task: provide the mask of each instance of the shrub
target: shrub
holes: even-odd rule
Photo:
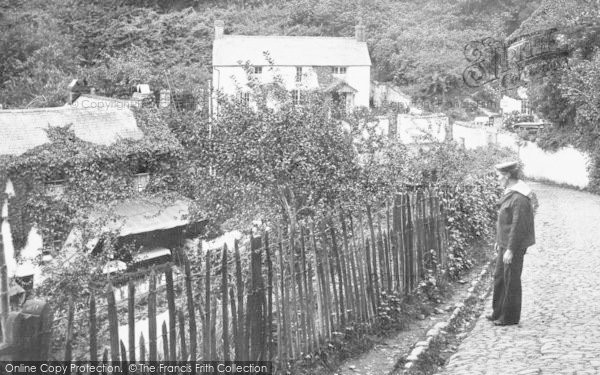
[[[433,186],[440,189],[448,236],[448,258],[447,265],[448,275],[452,278],[458,277],[460,273],[471,268],[473,264],[473,255],[469,251],[473,244],[488,239],[494,235],[494,231],[496,216],[496,203],[500,197],[501,191],[498,186],[493,171],[493,165],[501,161],[511,158],[516,158],[514,152],[508,149],[495,147],[480,148],[473,150],[464,150],[453,144],[441,144],[432,147],[427,150],[421,150],[411,159],[408,171],[414,176],[420,176],[419,184]]]

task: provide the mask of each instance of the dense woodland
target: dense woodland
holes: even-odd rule
[[[103,1],[61,0],[1,0],[0,8],[0,101],[6,108],[51,106],[65,104],[66,86],[73,77],[84,78],[102,93],[113,96],[127,95],[136,83],[149,83],[155,89],[171,86],[177,90],[197,91],[206,87],[210,69],[214,19],[225,20],[226,33],[253,34],[352,36],[359,18],[367,26],[368,44],[374,65],[373,78],[382,81],[391,81],[404,87],[411,95],[437,97],[445,101],[452,96],[474,94],[463,85],[461,74],[466,64],[462,49],[469,41],[490,36],[500,38],[510,35],[536,8],[540,1],[509,0],[393,1],[294,0],[290,1],[269,0],[203,1],[198,0],[156,1],[113,0]]]

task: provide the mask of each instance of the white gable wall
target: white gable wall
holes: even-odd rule
[[[369,107],[370,85],[370,66],[355,66],[353,67],[348,67],[345,80],[347,83],[358,91],[355,95],[354,103],[355,107]]]
[[[504,114],[507,114],[515,111],[520,112],[521,112],[521,100],[515,99],[505,95],[505,96],[502,97],[500,102],[500,106]]]
[[[291,90],[297,89],[302,90],[318,89],[319,85],[316,73],[312,66],[302,66],[303,77],[301,82],[296,82],[296,66],[262,66],[262,73],[254,75],[263,83],[268,83],[273,82],[274,77],[280,76],[286,89]],[[247,74],[243,67],[239,66],[215,66],[213,69],[213,87],[225,95],[236,95],[239,86],[244,91],[250,91],[245,85],[247,84]],[[354,106],[369,106],[370,70],[370,66],[348,66],[345,75],[335,75],[344,81],[357,90],[354,100]]]

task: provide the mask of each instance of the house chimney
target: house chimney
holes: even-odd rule
[[[220,20],[215,20],[214,26],[215,30],[215,39],[220,39],[223,37],[224,31],[224,21]]]
[[[69,94],[69,98],[68,100],[69,104],[73,104],[76,99],[83,93],[90,93],[91,89],[87,86],[87,82],[84,78],[84,80],[73,79],[69,85],[68,84]]]
[[[360,20],[358,25],[355,26],[355,38],[357,42],[366,42],[366,27],[363,25],[362,20]]]

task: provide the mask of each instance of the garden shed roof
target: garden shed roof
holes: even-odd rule
[[[117,218],[108,225],[111,230],[118,230],[119,235],[121,236],[174,228],[188,224],[189,202],[182,200],[177,200],[171,203],[163,203],[153,199],[132,199],[120,203],[111,208],[111,213]]]
[[[137,198],[118,202],[100,207],[92,211],[89,216],[91,222],[97,221],[102,227],[93,238],[88,239],[84,247],[91,251],[100,239],[101,233],[116,232],[118,237],[170,229],[187,225],[190,221],[188,217],[190,202],[183,199],[175,200],[171,202],[163,202],[157,198]],[[80,248],[83,240],[81,228],[76,227],[70,233],[62,248]]]
[[[70,125],[76,136],[85,141],[103,145],[109,145],[121,139],[139,139],[143,138],[143,132],[137,125],[133,112],[127,108],[76,108],[69,106],[64,107],[0,110],[0,155],[20,155],[33,148],[49,142],[46,131],[50,127]]]

